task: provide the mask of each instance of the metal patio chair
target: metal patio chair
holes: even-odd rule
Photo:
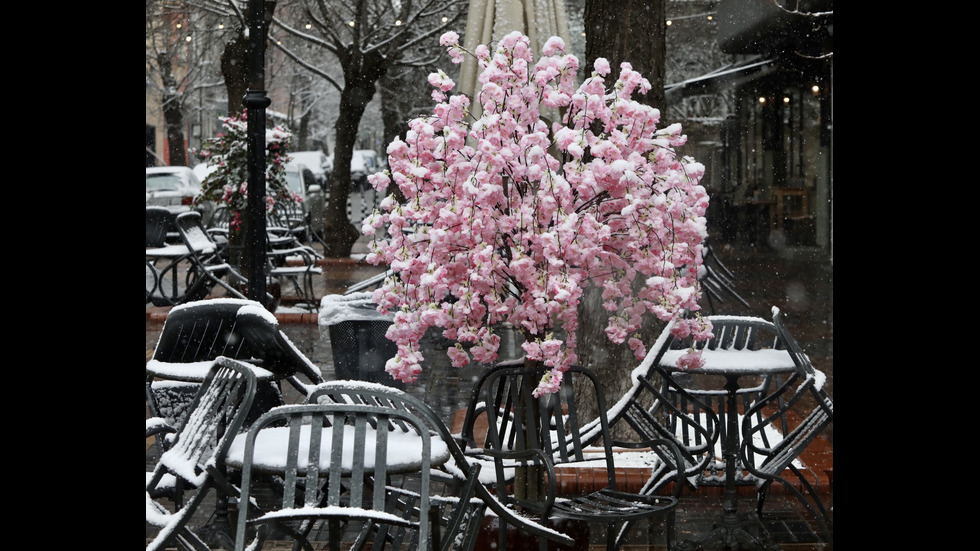
[[[317,243],[326,250],[327,246],[320,236],[318,232],[311,226],[309,214],[305,212],[303,203],[292,201],[278,201],[274,207],[281,219],[288,227],[290,231],[303,245],[312,246]]]
[[[182,299],[176,303],[202,299],[208,296],[215,286],[221,286],[228,295],[243,299],[247,298],[234,284],[247,286],[247,279],[235,270],[222,256],[220,247],[203,226],[200,213],[192,210],[178,215],[176,219],[177,229],[188,251],[187,259],[191,264],[191,268],[187,272],[186,291]],[[269,301],[273,300],[270,294]]]
[[[433,527],[431,532],[439,536],[440,530],[443,535],[434,539],[444,542],[441,547],[448,549],[456,542],[454,549],[473,550],[484,514],[496,517],[502,527],[507,526],[537,538],[544,542],[548,541],[569,546],[575,542],[569,536],[510,509],[482,484],[482,463],[465,454],[443,419],[426,402],[402,390],[378,383],[344,380],[323,383],[306,400],[312,403],[327,402],[366,405],[379,405],[409,412],[423,422],[423,429],[431,433],[433,441],[446,448],[448,459],[432,469],[430,500],[438,511],[435,517],[429,517]],[[413,499],[406,496],[406,489],[396,489],[389,480],[395,494],[402,495],[400,509],[413,505]],[[376,527],[368,527],[372,537],[377,538]],[[359,541],[369,534],[364,531]]]
[[[172,243],[172,235],[176,236],[176,241],[180,240],[175,228],[175,215],[164,207],[148,206],[146,212],[146,304],[157,306],[169,306],[181,301],[188,288],[181,280],[181,269],[186,270],[189,264],[184,261],[188,252],[183,244]]]
[[[268,475],[284,481],[282,493],[250,509],[240,509],[235,549],[258,548],[277,532],[294,540],[298,546],[311,550],[323,529],[327,532],[330,549],[338,549],[344,533],[352,549],[468,550],[474,547],[487,508],[501,513],[503,520],[568,545],[570,538],[525,519],[513,516],[478,483],[479,465],[470,465],[437,415],[425,404],[402,391],[374,383],[331,381],[319,386],[304,405],[276,408],[261,418],[229,448],[228,464],[242,467],[242,501],[250,502],[256,480]]]
[[[224,466],[225,453],[244,424],[256,393],[256,375],[249,365],[223,357],[214,361],[190,406],[189,415],[174,428],[163,420],[147,424],[149,434],[166,434],[170,444],[146,479],[146,523],[158,529],[146,547],[147,551],[164,550],[174,545],[183,550],[198,551],[211,549],[202,534],[205,526],[191,526],[192,519],[211,492],[216,494],[215,538],[231,535],[221,523],[227,521],[225,514],[226,497],[237,497],[237,489],[229,483]]]
[[[164,418],[175,426],[185,414],[187,405],[198,389],[213,361],[222,356],[248,362],[273,374],[271,380],[260,382],[255,411],[249,416],[252,421],[269,408],[286,403],[279,385],[285,379],[305,397],[316,384],[324,382],[319,368],[298,350],[279,328],[276,318],[257,302],[243,299],[212,299],[175,306],[168,314],[151,358],[146,364],[146,400],[151,416]]]
[[[665,519],[669,543],[673,533],[674,513],[681,485],[667,486],[678,475],[678,465],[682,465],[681,451],[672,439],[659,437],[637,444],[650,452],[651,481],[646,484],[664,492],[647,491],[636,493],[624,489],[625,480],[618,478],[602,385],[591,371],[575,365],[564,373],[560,391],[534,398],[532,392],[547,370],[511,363],[495,366],[482,378],[475,393],[480,397],[468,422],[472,423],[476,416],[486,415],[487,433],[485,439],[477,440],[472,430],[464,427],[462,437],[472,447],[469,454],[493,465],[497,479],[490,485],[496,489],[498,499],[508,505],[534,514],[541,521],[577,521],[602,524],[606,527],[606,548],[612,551],[625,544],[628,533],[622,528],[636,521],[661,516]],[[605,471],[604,486],[585,495],[556,497],[556,469],[569,466],[592,467]],[[595,396],[598,417],[583,418],[576,403],[576,396]],[[506,531],[500,530],[499,548],[506,548]]]
[[[290,229],[279,212],[274,209],[267,214],[267,225],[266,276],[288,281],[291,285],[299,303],[312,311],[318,306],[314,290],[314,277],[322,275],[322,269],[316,263],[323,256],[311,247],[303,244]],[[230,212],[226,205],[215,209],[206,232],[214,242],[221,257],[227,259],[230,228]],[[286,202],[280,201],[277,205]]]
[[[434,453],[437,460],[446,450],[435,445],[420,419],[406,411],[379,405],[318,403],[277,407],[259,418],[230,450],[229,463],[241,469],[242,504],[253,500],[253,485],[265,475],[282,477],[281,499],[267,500],[259,506],[260,512],[240,507],[235,546],[236,551],[259,549],[272,532],[284,533],[306,549],[314,550],[303,529],[304,521],[323,520],[328,524],[329,549],[339,551],[344,529],[356,523],[367,523],[383,534],[398,535],[390,545],[392,549],[437,549],[429,546],[429,481]],[[416,472],[419,477],[416,504],[397,512],[394,504],[403,496],[393,492],[386,484],[390,471],[398,473]],[[410,455],[411,459],[403,472],[399,469],[398,458]],[[254,542],[245,534],[255,528]],[[415,539],[400,529],[417,532]],[[398,541],[407,538],[403,547]]]
[[[779,482],[804,505],[823,530],[827,542],[833,542],[833,522],[819,495],[819,478],[815,476],[812,484],[797,463],[801,454],[833,421],[833,401],[824,389],[825,374],[816,369],[795,339],[785,328],[780,310],[773,308],[773,323],[797,367],[797,372],[769,395],[758,401],[746,414],[742,424],[743,437],[740,452],[741,459],[749,473],[756,478],[758,489],[757,511],[761,516],[767,493],[774,482]],[[773,429],[781,432],[782,438],[776,442],[768,439],[764,436]],[[785,478],[787,472],[794,474],[805,494]]]
[[[715,302],[724,303],[726,298],[732,298],[745,308],[751,308],[750,304],[735,290],[735,275],[721,260],[710,245],[705,244],[701,269],[698,278],[704,292],[704,296],[707,300],[710,311],[715,313]]]

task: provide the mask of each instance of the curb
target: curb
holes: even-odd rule
[[[286,312],[284,313],[273,313],[280,324],[318,324],[318,312]],[[168,316],[170,307],[154,307],[146,310],[146,321],[153,323],[164,323]]]

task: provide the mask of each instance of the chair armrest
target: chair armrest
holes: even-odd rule
[[[487,449],[483,450],[483,455],[494,460],[498,478],[496,486],[502,493],[505,487],[514,480],[503,475],[503,469],[516,469],[531,463],[544,468],[546,473],[546,494],[542,503],[529,503],[512,496],[512,500],[532,509],[539,510],[543,518],[549,517],[557,495],[557,485],[555,469],[553,459],[541,449],[535,448],[519,451],[506,451]]]
[[[147,438],[161,434],[176,433],[176,429],[167,422],[164,418],[158,417],[153,417],[146,419],[146,438]]]
[[[639,493],[645,495],[653,494],[670,482],[676,482],[671,496],[678,498],[684,486],[679,478],[683,476],[686,466],[685,457],[682,453],[679,446],[675,440],[667,438],[660,438],[648,440],[630,442],[611,440],[612,446],[629,449],[651,449],[660,459],[665,467],[657,469],[652,469],[651,477],[644,485]]]
[[[545,538],[565,546],[574,546],[577,542],[567,535],[541,524],[537,520],[521,515],[508,507],[482,485],[476,485],[475,492],[498,518],[500,522],[513,527],[525,533]]]

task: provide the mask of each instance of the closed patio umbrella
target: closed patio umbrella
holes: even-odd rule
[[[570,36],[564,0],[470,0],[463,45],[465,49],[471,52],[480,44],[486,44],[492,50],[498,41],[511,32],[520,31],[529,37],[531,49],[536,58],[544,45],[551,36],[560,36],[570,49]],[[480,71],[476,60],[470,56],[466,56],[460,68],[458,90],[471,98],[478,89],[477,77]],[[479,106],[474,104],[475,114],[478,115]]]

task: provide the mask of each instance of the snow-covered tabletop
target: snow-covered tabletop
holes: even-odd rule
[[[670,371],[680,371],[705,374],[713,374],[726,375],[731,374],[762,375],[795,371],[796,367],[788,351],[767,349],[750,351],[746,350],[707,349],[702,351],[702,357],[705,363],[703,367],[695,369],[684,369],[678,367],[678,359],[689,351],[687,350],[666,350],[659,364]]]

